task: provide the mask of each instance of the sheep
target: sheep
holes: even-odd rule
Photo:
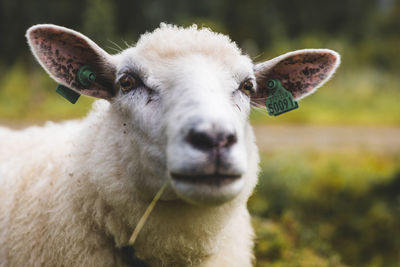
[[[0,127],[0,266],[137,266],[135,261],[139,259],[149,266],[250,266],[255,262],[252,250],[254,236],[246,203],[257,182],[259,158],[254,135],[248,119],[251,107],[263,105],[269,93],[266,83],[270,79],[278,79],[297,101],[313,92],[330,78],[340,64],[340,57],[336,52],[326,49],[297,50],[255,65],[228,37],[205,28],[198,29],[195,25],[187,28],[164,24],[152,32],[143,34],[135,45],[115,55],[110,55],[81,33],[57,25],[42,24],[31,27],[26,34],[33,55],[54,80],[80,94],[97,98],[90,113],[84,119],[59,123],[48,123],[43,127],[32,127],[17,131]],[[132,248],[128,242],[133,230],[155,194],[166,181],[167,186]],[[89,66],[96,75],[95,81],[85,87],[75,78],[81,66]]]

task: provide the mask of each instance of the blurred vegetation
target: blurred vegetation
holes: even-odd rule
[[[399,266],[400,254],[400,155],[376,155],[363,152],[356,153],[302,152],[281,152],[274,154],[267,154],[263,156],[262,171],[256,193],[249,201],[249,209],[254,216],[253,223],[256,229],[257,243],[256,248],[257,266],[319,266]]]
[[[92,99],[82,96],[76,105],[72,105],[54,92],[56,85],[34,60],[29,51],[24,35],[29,26],[39,23],[54,23],[83,32],[111,54],[135,42],[142,33],[154,29],[162,21],[186,26],[195,23],[229,35],[257,62],[271,58],[292,50],[307,48],[331,48],[342,54],[342,65],[332,80],[311,97],[301,101],[299,109],[275,118],[267,117],[265,111],[253,110],[251,117],[253,123],[285,123],[385,126],[400,126],[400,0],[345,0],[329,1],[307,0],[300,1],[290,0],[207,0],[199,1],[165,0],[142,1],[134,0],[64,0],[60,1],[40,0],[0,0],[0,122],[11,124],[16,121],[33,122],[81,117],[89,111]],[[256,253],[258,266],[400,266],[400,155],[370,154],[364,151],[343,153],[308,151],[294,152],[280,151],[263,155],[260,179],[256,194],[250,199],[249,205],[257,235]]]

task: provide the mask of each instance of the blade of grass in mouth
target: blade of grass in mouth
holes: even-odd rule
[[[168,180],[166,180],[157,193],[147,208],[143,215],[140,219],[133,232],[128,242],[129,245],[133,245],[137,238],[141,230],[145,224],[151,212],[156,204],[163,193],[168,183]]]

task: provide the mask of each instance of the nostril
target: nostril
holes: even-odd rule
[[[216,146],[216,140],[211,135],[206,132],[200,132],[193,130],[191,130],[188,135],[186,139],[186,141],[194,147],[201,150],[209,150]]]
[[[229,147],[236,143],[237,141],[237,136],[234,134],[229,134],[226,138],[226,142],[224,146],[225,147]]]
[[[186,141],[194,147],[200,150],[209,150],[217,148],[229,148],[237,142],[237,138],[236,134],[230,133],[222,133],[215,135],[211,135],[213,134],[203,131],[197,131],[192,129],[187,136]]]
[[[217,147],[220,148],[228,148],[230,147],[237,142],[237,138],[235,134],[221,134],[218,136]]]

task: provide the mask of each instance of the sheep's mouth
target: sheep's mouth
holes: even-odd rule
[[[208,175],[210,174],[204,175],[190,175],[174,173],[171,173],[171,176],[175,181],[188,183],[193,184],[216,186],[222,186],[230,184],[235,181],[241,178],[241,175],[229,175],[217,174],[219,173]]]
[[[244,180],[242,175],[227,175],[218,173],[210,174],[185,174],[172,172],[170,173],[171,179],[171,185],[178,196],[189,203],[201,205],[219,205],[227,202],[231,200],[239,194],[244,186]]]

